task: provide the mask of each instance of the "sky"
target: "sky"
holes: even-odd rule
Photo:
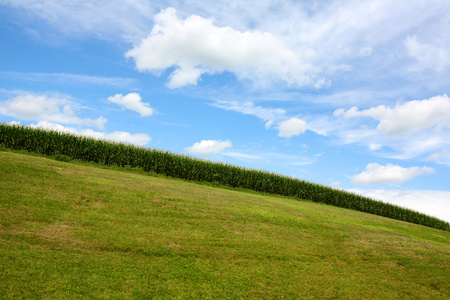
[[[0,0],[0,122],[51,129],[131,144],[248,168],[268,171],[346,190],[428,214],[450,222],[450,1],[395,0],[319,0],[178,1],[118,0]]]

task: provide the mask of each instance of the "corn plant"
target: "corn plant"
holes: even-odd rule
[[[387,217],[440,229],[450,231],[450,224],[436,218],[414,211],[344,191],[294,178],[259,170],[248,169],[226,164],[207,161],[162,151],[80,136],[60,132],[29,128],[24,126],[8,125],[0,123],[0,146],[13,149],[24,150],[49,155],[65,155],[74,159],[79,159],[106,165],[138,167],[146,171],[188,180],[204,182],[215,182],[234,188],[243,188],[268,193],[300,198]]]

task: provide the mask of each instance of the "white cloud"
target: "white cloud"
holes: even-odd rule
[[[417,133],[411,136],[399,137],[391,137],[383,135],[375,130],[366,128],[352,130],[344,129],[340,131],[337,129],[331,133],[339,138],[339,143],[350,144],[354,143],[366,147],[371,151],[376,151],[374,154],[381,157],[404,160],[418,158],[425,160],[432,160],[436,163],[450,165],[450,152],[446,149],[450,149],[450,132],[446,131],[437,132],[429,130]],[[339,128],[338,124],[335,128]]]
[[[103,139],[117,141],[126,143],[140,146],[144,146],[148,144],[151,140],[150,136],[144,133],[135,133],[133,134],[128,132],[120,131],[115,131],[111,133],[105,133],[101,132],[98,138]],[[87,136],[91,136],[95,137],[95,134],[99,134],[90,130],[84,130],[80,133]]]
[[[304,160],[299,162],[288,163],[290,164],[288,165],[295,166],[302,166],[309,165],[315,163],[315,160],[311,159],[304,158]]]
[[[213,156],[223,151],[224,149],[232,147],[232,143],[228,140],[224,141],[216,140],[203,140],[200,142],[198,142],[191,146],[184,149],[189,153],[196,155],[205,156]]]
[[[216,100],[212,105],[215,107],[221,108],[225,110],[235,111],[247,115],[252,115],[257,117],[261,119],[266,122],[266,128],[270,128],[274,122],[284,117],[286,113],[286,110],[279,108],[266,108],[261,106],[257,106],[252,102],[244,102],[244,103],[237,101],[230,101]]]
[[[126,132],[121,131],[117,131],[110,133],[100,132],[89,129],[78,130],[78,129],[71,127],[66,127],[62,125],[56,123],[52,123],[45,121],[41,121],[36,124],[37,125],[32,124],[28,125],[33,128],[39,128],[57,131],[67,133],[90,137],[98,139],[114,141],[141,146],[143,146],[147,144],[151,141],[151,137],[143,133],[133,134]]]
[[[373,151],[379,150],[379,149],[383,147],[383,145],[378,143],[370,143],[368,146],[369,149]]]
[[[257,106],[252,102],[246,102],[242,103],[237,101],[222,101],[216,100],[212,105],[219,108],[238,112],[243,114],[256,116],[265,122],[265,128],[270,129],[274,124],[278,124],[276,128],[279,130],[278,136],[289,138],[295,135],[297,136],[305,132],[307,128],[306,121],[294,117],[284,121],[279,121],[286,118],[286,110],[279,108],[266,108],[261,106]]]
[[[388,47],[391,51],[398,47],[397,42],[403,44],[401,39],[409,35],[414,34],[434,37],[433,46],[448,39],[446,29],[450,4],[446,1],[435,1],[431,6],[425,1],[398,0],[394,2],[387,0],[370,0],[362,2],[357,0],[341,1],[305,1],[287,0],[283,1],[261,0],[235,1],[219,0],[211,2],[194,0],[182,1],[158,1],[136,0],[131,1],[109,0],[88,1],[76,0],[67,1],[51,0],[1,0],[0,4],[25,10],[28,16],[38,17],[55,30],[69,36],[92,36],[104,39],[121,39],[135,43],[146,36],[152,24],[152,16],[162,9],[171,6],[184,15],[195,15],[213,19],[219,28],[231,27],[242,32],[270,32],[273,36],[282,37],[293,51],[308,49],[314,49],[317,54],[317,62],[330,66],[343,59],[354,57],[362,49],[385,47],[387,43],[392,42]],[[43,34],[34,30],[35,34]],[[364,49],[363,53],[371,52]]]
[[[272,126],[274,122],[273,120],[268,120],[265,124],[265,128],[268,129],[270,129]]]
[[[431,161],[440,161],[441,158],[446,157],[450,157],[448,150],[445,150],[441,151],[435,152],[428,156],[426,160]],[[450,164],[450,160],[449,159],[448,164]]]
[[[438,72],[442,71],[446,68],[450,66],[450,48],[446,48],[442,46],[438,46],[431,44],[420,43],[415,35],[409,36],[404,40],[404,44],[406,49],[409,56],[414,57],[417,61],[418,65],[418,69],[424,69],[429,68],[433,69]]]
[[[290,119],[280,123],[278,126],[279,132],[278,136],[283,137],[289,138],[293,136],[297,136],[304,133],[305,132],[307,128],[306,126],[306,122],[301,119],[295,118],[290,118]]]
[[[101,116],[97,119],[80,118],[75,113],[78,107],[77,104],[70,100],[70,97],[57,94],[45,95],[47,94],[38,95],[20,92],[20,95],[5,101],[1,102],[0,113],[1,114],[24,120],[33,121],[46,120],[44,121],[52,122],[75,125],[94,126],[99,129],[103,129],[107,120]]]
[[[21,125],[21,122],[17,121],[11,121],[6,124],[11,125],[13,126],[16,125]]]
[[[226,152],[228,153],[224,153],[224,155],[235,158],[240,159],[260,160],[261,158],[261,156],[257,155],[252,155],[243,153],[233,152]]]
[[[450,98],[446,95],[442,95],[423,100],[416,100],[407,102],[391,107],[381,105],[364,110],[359,110],[356,106],[349,109],[339,109],[335,110],[332,117],[316,118],[308,121],[308,129],[319,133],[338,138],[338,143],[349,144],[354,143],[366,147],[380,157],[400,159],[406,159],[419,158],[425,160],[432,160],[436,163],[450,165],[450,117]]]
[[[429,167],[416,167],[404,168],[400,166],[391,164],[387,164],[385,167],[377,163],[371,163],[366,166],[365,171],[357,175],[353,176],[352,183],[363,184],[382,184],[386,183],[399,184],[412,179],[420,175],[433,173],[435,170]]]
[[[371,117],[379,122],[376,130],[393,136],[397,136],[405,134],[412,133],[428,129],[434,126],[450,126],[450,98],[446,95],[432,97],[432,98],[424,100],[416,100],[407,102],[403,104],[398,104],[393,108],[382,105],[376,107],[361,111],[355,106],[346,111],[342,109],[337,110],[332,114],[338,117],[342,116],[346,118],[363,117]]]
[[[238,78],[254,80],[256,82],[263,82],[274,79],[284,81],[290,85],[302,86],[306,84],[316,84],[314,78],[318,70],[310,65],[307,61],[314,56],[314,51],[310,49],[293,51],[284,44],[282,40],[267,32],[262,32],[257,30],[241,32],[230,27],[218,27],[213,24],[213,20],[194,15],[182,20],[177,17],[175,9],[169,8],[154,16],[155,25],[149,36],[141,41],[141,43],[126,53],[127,57],[134,58],[138,71],[148,71],[158,74],[171,67],[176,67],[169,78],[168,87],[177,88],[189,85],[195,85],[203,74],[215,74],[227,71],[234,73]]]
[[[269,172],[273,172],[285,176],[290,176],[294,178],[298,178],[305,179],[306,170],[305,166],[308,166],[318,161],[316,156],[297,154],[290,154],[274,151],[267,152],[268,149],[260,145],[254,147],[249,147],[245,146],[235,151],[225,151],[221,154],[227,157],[226,161],[234,165],[240,165],[244,162],[246,168],[250,169],[261,170]]]
[[[339,181],[334,181],[330,184],[331,186],[332,187],[337,187],[343,182]]]
[[[361,48],[359,52],[359,56],[365,57],[366,56],[371,56],[373,52],[373,48],[369,47],[365,47]]]
[[[373,199],[379,200],[396,205],[407,208],[433,216],[445,221],[450,222],[450,191],[420,190],[394,190],[372,189],[350,189],[349,191],[372,198]]]
[[[450,164],[450,154],[447,149],[450,149],[450,132],[443,131],[441,132],[424,131],[410,138],[399,139],[391,142],[391,148],[399,152],[397,155],[391,155],[392,158],[405,159],[409,159],[420,156],[429,155],[437,152],[441,153],[438,157],[434,156],[436,162],[444,164]]]
[[[78,74],[64,73],[44,73],[32,72],[28,73],[18,72],[0,72],[0,77],[11,79],[11,78],[28,81],[48,81],[60,83],[65,85],[72,84],[80,84],[84,85],[88,84],[97,85],[103,85],[117,87],[127,87],[132,85],[135,83],[135,79],[130,78],[114,77],[95,76]]]
[[[379,148],[381,144],[375,142],[377,141],[377,132],[374,130],[369,129],[365,128],[358,128],[360,129],[344,130],[342,131],[337,133],[339,137],[344,144],[361,143],[367,145],[370,150],[371,145],[377,143]]]
[[[150,25],[151,16],[158,10],[152,2],[136,0],[131,1],[111,0],[99,0],[95,1],[73,0],[68,1],[52,0],[1,0],[0,4],[7,5],[25,10],[31,15],[39,17],[52,27],[67,36],[92,36],[105,40],[119,38],[128,41],[136,41],[141,37],[145,36],[145,31]],[[41,35],[43,32],[31,31],[36,35]],[[46,40],[46,36],[39,36],[39,38]],[[53,34],[49,34],[54,38],[58,37]]]
[[[47,0],[0,0],[1,4],[13,7],[11,17],[16,24],[22,24],[25,30],[41,36],[46,36],[47,41],[54,41],[56,32],[67,38],[91,37],[128,43],[134,46],[128,54],[142,47],[141,63],[135,62],[158,75],[169,69],[172,74],[168,78],[168,86],[172,88],[195,84],[204,74],[214,74],[228,71],[243,79],[249,79],[261,84],[281,80],[293,85],[309,84],[323,89],[342,79],[341,75],[345,72],[345,78],[377,88],[375,78],[381,74],[389,83],[399,78],[389,78],[396,75],[407,80],[411,78],[410,67],[404,64],[406,52],[421,58],[426,53],[433,53],[437,55],[427,55],[432,62],[430,68],[448,68],[448,56],[438,60],[439,53],[450,48],[447,36],[450,2],[438,1],[430,5],[423,1],[398,0],[338,1],[294,1],[251,0],[231,3],[225,0],[209,2],[193,0],[183,1],[155,1],[137,0],[129,1],[109,0],[89,1],[73,0],[69,1]],[[160,10],[170,6],[174,7],[179,14],[168,21],[168,10]],[[431,78],[433,85],[438,80],[445,88],[446,78]],[[150,41],[151,48],[146,55],[143,41]],[[366,56],[363,61],[357,57],[375,53],[374,48],[377,55]],[[153,27],[155,34],[148,35],[148,30]],[[416,82],[424,82],[419,79],[409,87],[416,87]],[[143,57],[157,54],[154,59]],[[347,96],[344,101],[356,101]],[[419,46],[413,47],[414,37]],[[338,66],[348,66],[346,71]],[[244,47],[247,40],[251,47]],[[156,32],[157,27],[165,32]],[[257,50],[251,52],[253,44]],[[362,61],[366,67],[361,68]]]
[[[155,110],[147,103],[140,101],[142,100],[141,96],[137,93],[130,93],[124,96],[121,94],[117,94],[106,99],[110,102],[117,104],[123,107],[134,111],[138,113],[142,116],[151,116],[154,114]]]

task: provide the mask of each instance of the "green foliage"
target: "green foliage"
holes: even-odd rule
[[[145,171],[188,180],[206,182],[216,182],[231,187],[249,189],[261,192],[299,198],[364,212],[444,230],[450,231],[450,224],[439,219],[414,211],[344,191],[294,178],[259,170],[253,170],[222,163],[216,163],[162,151],[96,139],[64,133],[20,126],[0,124],[0,143],[11,149],[23,150],[49,155],[64,155],[73,159],[79,159],[104,165],[115,165],[130,168],[141,168]]]
[[[55,157],[56,160],[66,162],[70,162],[72,160],[69,156],[61,154],[56,154]]]

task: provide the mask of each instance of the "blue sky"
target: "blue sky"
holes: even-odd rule
[[[255,169],[261,169],[351,191],[429,214],[450,222],[450,38],[450,1],[265,1],[148,1],[144,0],[114,1],[0,0],[0,121],[64,131],[144,146]]]

